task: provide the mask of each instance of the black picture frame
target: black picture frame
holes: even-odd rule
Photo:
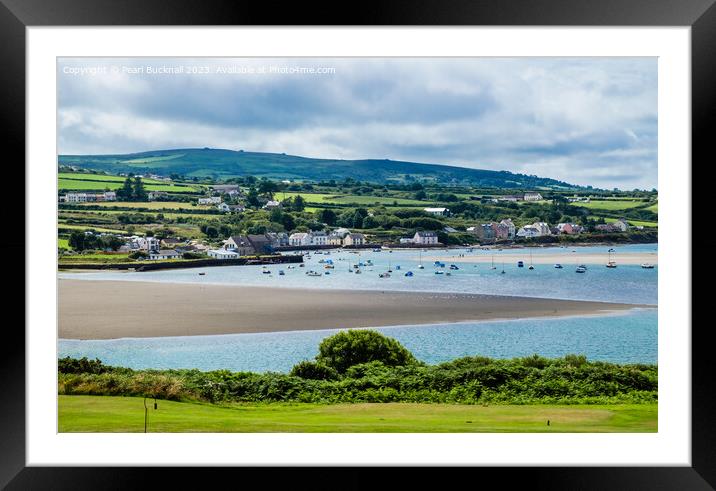
[[[0,79],[0,117],[3,122],[6,163],[25,161],[25,27],[46,26],[287,25],[363,26],[367,25],[522,26],[691,26],[692,114],[692,162],[706,161],[716,110],[716,0],[451,0],[398,0],[350,4],[320,1],[273,4],[238,0],[172,0],[0,0],[0,49],[3,75]],[[716,401],[707,324],[692,330],[692,467],[635,467],[599,468],[595,467],[497,468],[472,468],[452,471],[451,482],[464,478],[484,483],[492,476],[506,484],[555,489],[714,489],[716,485]],[[3,389],[0,393],[0,485],[9,489],[126,489],[187,484],[193,478],[217,480],[215,469],[59,468],[25,467],[25,337],[17,322],[7,322],[4,327],[4,352],[0,359]],[[307,475],[316,469],[294,469],[282,474],[271,472],[271,487],[308,485],[313,489],[365,488],[373,483],[372,469],[351,468],[334,477],[339,469],[321,470],[321,481]],[[25,257],[24,234],[20,223],[4,241],[5,258]],[[401,472],[402,487],[424,482],[425,468]],[[241,469],[243,483],[248,484],[255,478],[266,479],[266,469]],[[23,305],[25,290],[15,283],[7,305]],[[17,199],[26,199],[21,191]]]

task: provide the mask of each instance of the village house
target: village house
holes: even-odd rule
[[[257,234],[251,235],[247,235],[248,240],[255,252],[255,254],[269,254],[273,252],[272,239],[266,234]]]
[[[223,259],[221,260],[230,259],[235,259],[239,258],[240,254],[233,250],[221,249],[216,250],[209,250],[207,253],[208,256],[215,259]]]
[[[511,219],[507,218],[509,219],[504,219],[500,221],[499,226],[507,230],[507,236],[504,238],[510,239],[514,239],[516,232],[516,228],[514,224]]]
[[[68,203],[90,202],[103,201],[116,201],[116,192],[112,191],[108,191],[101,193],[66,193],[64,197],[64,201]]]
[[[515,202],[523,200],[523,196],[515,195],[504,195],[498,197],[498,200],[501,201]]]
[[[327,239],[327,243],[330,245],[339,246],[343,245],[344,240],[347,235],[351,233],[347,228],[338,228],[330,233]]]
[[[323,231],[313,231],[309,233],[310,239],[310,244],[319,246],[328,245],[328,234]]]
[[[270,210],[281,207],[281,203],[279,201],[273,200],[269,200],[266,204],[262,206],[263,209]]]
[[[229,251],[233,251],[242,256],[255,254],[255,250],[253,246],[247,237],[242,235],[236,235],[230,237],[224,241],[223,250]]]
[[[160,241],[155,237],[138,237],[134,236],[132,241],[136,246],[137,249],[149,252],[159,250],[160,246]]]
[[[496,224],[490,223],[485,223],[472,227],[468,227],[467,231],[482,240],[488,241],[496,239]]]
[[[161,198],[166,198],[168,197],[168,193],[163,191],[151,191],[147,193],[148,200],[150,201],[154,201]]]
[[[539,201],[543,200],[543,198],[541,194],[537,192],[528,192],[524,194],[523,200],[526,201]]]
[[[583,231],[583,227],[577,224],[571,223],[559,223],[556,227],[558,234],[572,235],[581,233]]]
[[[308,233],[298,232],[300,233],[294,233],[289,236],[289,245],[294,246],[305,246],[310,245],[310,238]]]
[[[214,197],[199,198],[198,200],[198,204],[201,205],[217,205],[221,203],[222,201],[221,197],[217,196],[212,196]]]
[[[177,259],[181,258],[181,254],[174,250],[170,249],[160,249],[162,250],[153,251],[149,253],[149,259],[152,260]]]
[[[541,232],[540,232],[539,228],[535,227],[532,225],[526,225],[517,231],[516,236],[522,238],[531,238],[541,236]]]
[[[360,233],[350,233],[345,236],[343,241],[343,245],[348,247],[355,246],[361,246],[365,244],[366,240],[364,234]]]
[[[226,194],[232,197],[243,195],[239,185],[235,184],[228,184],[226,185],[215,185],[211,186],[212,190],[218,193]]]
[[[423,211],[438,216],[446,216],[450,213],[448,208],[440,207],[429,207],[424,209]]]
[[[413,243],[418,244],[425,245],[434,244],[438,244],[438,238],[437,233],[429,231],[419,231],[415,233],[413,239]]]
[[[289,237],[287,233],[283,232],[270,232],[266,234],[271,240],[272,247],[281,247],[289,245]]]
[[[627,221],[623,218],[622,218],[612,223],[606,224],[600,224],[595,226],[595,230],[602,232],[606,232],[610,233],[615,232],[626,232],[630,227]]]
[[[217,210],[218,210],[222,212],[229,212],[231,211],[231,207],[227,204],[225,203],[221,203],[217,205]]]

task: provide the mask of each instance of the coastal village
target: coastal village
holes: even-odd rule
[[[205,259],[224,261],[248,257],[275,255],[282,252],[337,248],[433,248],[465,246],[501,246],[559,243],[569,237],[571,241],[633,237],[633,233],[653,230],[638,221],[615,215],[608,221],[583,215],[588,212],[576,206],[622,203],[652,206],[655,197],[614,199],[561,193],[528,191],[522,193],[469,195],[461,200],[444,192],[436,193],[432,201],[423,186],[414,186],[415,192],[379,190],[396,198],[377,198],[373,206],[359,204],[367,201],[365,195],[356,195],[356,205],[332,204],[323,190],[334,184],[248,179],[241,183],[203,181],[199,184],[156,174],[112,176],[82,172],[74,168],[66,168],[61,176],[58,197],[60,209],[60,262],[91,260],[99,254],[107,264],[114,258],[126,261],[187,261]],[[94,187],[97,182],[108,184],[104,190],[62,189],[62,185]],[[550,216],[577,217],[577,210],[583,214],[578,220],[550,222],[544,219]],[[78,218],[95,217],[96,225],[80,226]],[[116,221],[125,232],[108,230],[108,218]],[[526,220],[522,211],[527,206],[535,220]],[[473,219],[482,213],[496,218],[491,220]],[[377,187],[363,185],[366,191],[378,193]],[[420,206],[423,200],[431,206]],[[352,183],[354,189],[362,183]]]

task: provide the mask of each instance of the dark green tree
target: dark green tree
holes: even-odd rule
[[[133,201],[147,201],[148,196],[141,178],[137,176],[134,181],[133,186]]]
[[[300,195],[296,195],[293,199],[292,208],[293,211],[300,212],[304,211],[305,207],[305,202],[304,198]]]
[[[316,358],[317,362],[335,369],[340,373],[344,373],[350,366],[374,361],[378,361],[387,366],[403,366],[418,363],[411,353],[396,340],[385,336],[376,331],[368,330],[346,330],[324,339],[319,346],[319,354]]]

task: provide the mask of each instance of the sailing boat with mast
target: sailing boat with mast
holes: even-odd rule
[[[610,248],[608,251],[609,257],[608,261],[606,265],[607,268],[615,268],[617,267],[616,262],[611,259],[611,255],[614,251],[615,252],[613,248]]]
[[[532,258],[532,251],[530,251],[530,265],[528,269],[530,270],[534,270],[534,268]]]
[[[493,270],[497,269],[496,268],[494,264],[494,251],[492,252],[491,261],[491,269]]]
[[[424,269],[424,267],[422,263],[422,248],[419,252],[419,262],[418,269]]]

